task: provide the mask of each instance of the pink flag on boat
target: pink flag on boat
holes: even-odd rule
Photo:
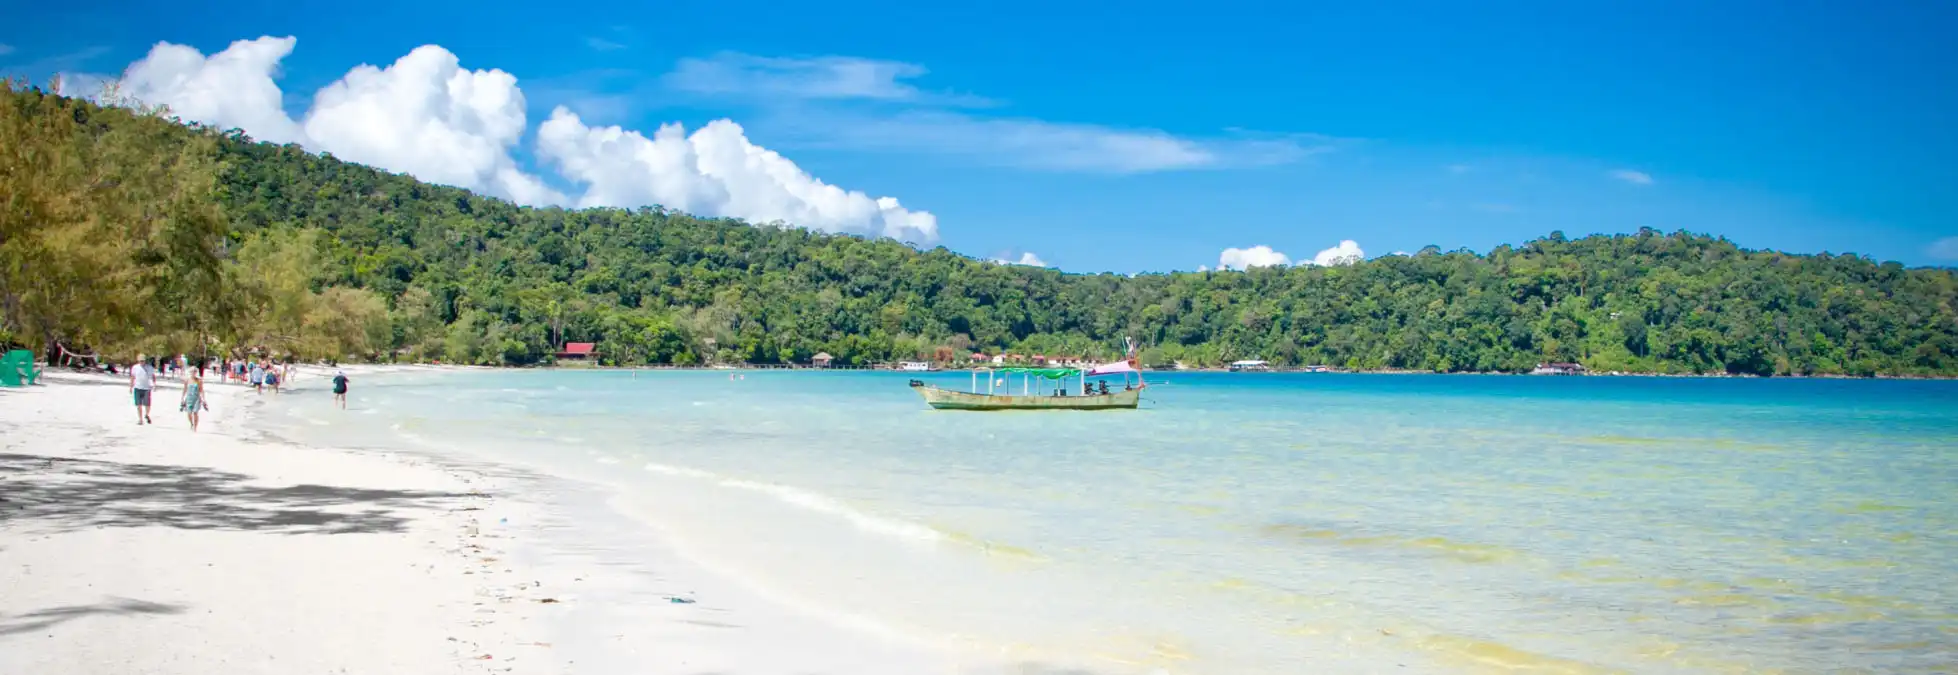
[[[1097,366],[1089,370],[1087,374],[1090,376],[1136,372],[1138,371],[1128,361],[1118,361]]]

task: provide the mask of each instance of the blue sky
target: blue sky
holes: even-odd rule
[[[819,180],[935,215],[938,242],[972,256],[1015,258],[1026,252],[1071,272],[1214,268],[1223,249],[1267,246],[1297,261],[1351,239],[1371,256],[1434,245],[1483,251],[1560,230],[1570,234],[1680,228],[1726,235],[1746,246],[1865,254],[1915,265],[1958,262],[1958,40],[1958,6],[1950,3],[1647,2],[1610,10],[1597,3],[1408,2],[1355,5],[1107,3],[829,3],[821,5],[699,2],[552,5],[493,1],[465,3],[219,3],[160,11],[152,3],[44,3],[12,9],[0,35],[0,71],[40,78],[56,71],[116,75],[162,40],[214,54],[235,40],[293,35],[298,45],[277,64],[285,111],[299,119],[317,92],[360,64],[388,65],[420,45],[440,45],[469,69],[501,69],[517,78],[529,125],[510,153],[519,167],[568,195],[580,188],[537,155],[538,125],[563,105],[592,127],[616,125],[650,134],[662,124],[734,120],[752,143],[777,152]]]

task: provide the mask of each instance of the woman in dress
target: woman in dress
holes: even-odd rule
[[[187,413],[189,424],[195,433],[199,424],[199,412],[208,409],[208,402],[204,399],[203,382],[202,375],[191,370],[183,387],[180,403],[180,411]]]

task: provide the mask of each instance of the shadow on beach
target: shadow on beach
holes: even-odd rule
[[[396,514],[397,510],[444,507],[447,499],[469,496],[461,493],[303,485],[276,487],[251,485],[252,476],[195,467],[110,462],[0,453],[0,528],[31,524],[63,532],[92,528],[161,526],[193,530],[261,531],[282,534],[342,534],[404,531],[410,519]]]
[[[168,615],[181,614],[187,607],[183,605],[151,602],[127,598],[110,597],[99,603],[88,605],[72,605],[39,610],[15,616],[0,616],[0,637],[39,631],[65,622],[93,615]]]

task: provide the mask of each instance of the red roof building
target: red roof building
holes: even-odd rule
[[[556,354],[557,358],[562,359],[585,359],[594,355],[595,351],[595,343],[578,343],[574,342],[565,344],[563,350]]]

